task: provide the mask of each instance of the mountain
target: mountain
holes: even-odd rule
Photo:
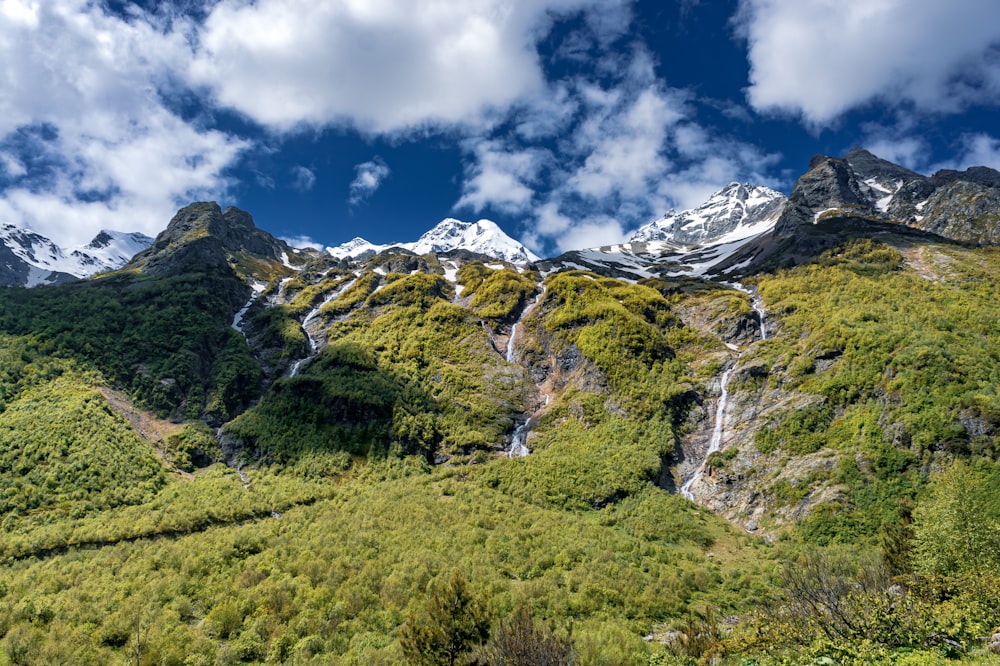
[[[167,226],[145,250],[136,255],[127,267],[149,274],[164,275],[209,269],[224,270],[243,259],[255,257],[268,261],[288,264],[297,253],[285,243],[256,227],[249,213],[231,206],[224,210],[215,202],[197,202],[189,205],[177,212]]]
[[[623,244],[570,251],[554,258],[541,261],[538,266],[545,271],[551,271],[576,268],[590,270],[609,276],[632,280],[655,277],[703,276],[716,274],[720,266],[750,241],[771,231],[781,215],[786,201],[784,195],[769,188],[734,182],[713,194],[706,202],[695,208],[679,212],[673,211],[639,229]]]
[[[630,242],[666,241],[683,246],[695,246],[736,241],[755,236],[771,228],[781,214],[786,197],[780,193],[765,187],[734,182],[715,193],[702,205],[679,213],[672,210],[662,217],[640,228],[629,238]]]
[[[419,248],[381,248],[347,261],[325,252],[294,251],[255,226],[248,212],[203,201],[184,208],[124,270],[47,289],[0,289],[0,663],[514,663],[979,663],[1000,617],[1000,282],[1000,252],[913,226],[893,212],[923,187],[956,236],[975,214],[974,228],[987,232],[994,172],[980,168],[926,177],[854,151],[849,158],[821,158],[800,178],[773,228],[744,238],[746,198],[733,188],[733,204],[715,204],[690,231],[715,227],[698,245],[650,239],[519,264],[453,246],[475,224],[439,229]]]
[[[452,218],[447,218],[422,235],[417,241],[385,245],[375,245],[361,238],[356,238],[339,246],[327,248],[329,254],[338,258],[363,259],[390,248],[400,248],[419,255],[430,253],[445,253],[457,250],[463,250],[516,264],[524,264],[537,261],[538,257],[524,246],[504,233],[500,227],[490,220],[480,220],[474,223],[463,222]]]
[[[996,212],[1000,205],[1000,172],[984,167],[975,167],[963,172],[945,171],[926,177],[880,159],[865,150],[855,148],[843,158],[817,156],[810,162],[810,169],[796,184],[785,211],[775,228],[778,235],[791,235],[802,225],[817,224],[822,220],[846,216],[903,225],[957,241],[984,244],[1000,244],[1000,224]]]
[[[140,233],[131,233],[103,230],[87,245],[65,250],[51,240],[34,232],[11,225],[2,225],[0,229],[0,284],[7,286],[35,286],[41,284],[52,284],[85,277],[119,268],[126,264],[134,255],[150,245],[153,239]]]

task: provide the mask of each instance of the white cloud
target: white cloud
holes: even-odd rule
[[[469,207],[478,212],[490,206],[508,212],[519,212],[527,209],[532,203],[534,192],[527,184],[535,180],[547,154],[541,150],[509,151],[499,141],[483,141],[474,147],[475,160],[467,169],[467,177],[464,183],[462,195],[455,208]]]
[[[14,178],[0,194],[0,220],[32,228],[68,244],[87,241],[102,227],[155,234],[165,226],[175,208],[196,198],[217,198],[229,185],[222,173],[246,145],[240,140],[187,123],[165,107],[159,95],[172,67],[190,57],[183,24],[166,34],[138,16],[129,21],[103,13],[99,4],[80,0],[53,0],[42,4],[7,0],[0,5],[0,141],[5,153],[5,171]],[[31,135],[30,145],[21,140]]]
[[[734,179],[778,186],[767,172],[779,159],[747,144],[720,136],[693,120],[696,112],[689,92],[668,88],[655,77],[652,58],[643,49],[635,49],[630,60],[617,69],[617,79],[599,81],[582,77],[559,85],[566,91],[563,104],[577,110],[561,141],[531,146],[530,136],[515,131],[475,145],[462,203],[526,211],[530,202],[534,212],[524,242],[541,254],[620,242],[629,231],[674,207],[691,208]],[[535,179],[544,180],[545,187],[529,188]],[[596,68],[601,74],[612,69],[598,63]]]
[[[933,165],[929,170],[948,169],[963,170],[972,166],[984,166],[1000,170],[1000,139],[981,133],[964,135],[961,140],[961,151],[955,159]]]
[[[560,252],[564,252],[575,249],[594,247],[619,243],[623,242],[627,236],[620,222],[611,216],[595,216],[575,223],[567,232],[557,238],[556,246]]]
[[[321,251],[323,250],[324,245],[315,241],[310,236],[301,236],[283,237],[285,236],[279,238],[292,247],[302,249],[310,248]]]
[[[300,165],[296,165],[291,170],[291,174],[293,179],[292,184],[293,188],[303,192],[311,190],[316,182],[316,176],[314,172],[306,167]]]
[[[355,166],[356,178],[350,183],[348,200],[351,205],[357,205],[372,196],[392,171],[381,157],[376,156],[371,160]]]
[[[948,3],[933,0],[743,0],[735,22],[748,43],[750,68],[749,102],[756,110],[796,114],[814,128],[829,125],[846,111],[876,101],[897,107],[909,105],[924,111],[955,112],[975,103],[995,105],[1000,97],[1000,27],[995,0],[962,0]]]
[[[881,158],[915,171],[920,171],[925,168],[930,154],[930,147],[926,141],[919,137],[898,135],[894,132],[887,135],[877,134],[870,136],[864,143],[865,149]]]
[[[544,91],[544,78],[535,45],[556,14],[595,8],[612,16],[624,12],[625,0],[357,0],[318,3],[311,0],[221,0],[212,10],[200,34],[198,54],[190,69],[191,81],[210,88],[219,104],[232,108],[269,127],[286,130],[302,125],[316,126],[343,123],[374,133],[389,133],[431,126],[481,125],[490,114]]]

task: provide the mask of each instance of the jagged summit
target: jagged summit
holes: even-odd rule
[[[96,237],[84,246],[65,249],[50,239],[30,230],[8,224],[0,226],[0,284],[29,287],[44,284],[53,284],[117,269],[126,264],[135,254],[148,247],[153,239],[140,233],[131,233],[109,230],[101,230]]]
[[[757,235],[771,228],[781,213],[785,200],[784,195],[769,188],[743,183],[733,182],[715,193],[703,204],[695,208],[679,212],[672,210],[662,217],[640,228],[630,237],[629,242],[665,241],[686,246],[702,245],[739,240]]]
[[[327,248],[327,252],[335,257],[345,259],[363,259],[391,248],[400,248],[417,254],[442,253],[457,250],[465,250],[516,264],[522,264],[538,261],[538,257],[523,245],[509,236],[494,222],[484,219],[474,223],[466,222],[447,217],[413,242],[378,245],[359,237],[338,246]]]
[[[1000,208],[1000,172],[986,167],[973,167],[964,171],[942,171],[929,178],[882,159],[863,149],[855,148],[842,158],[818,155],[810,163],[810,170],[796,183],[785,210],[775,228],[777,234],[784,236],[794,235],[799,227],[846,215],[873,221],[899,224],[929,232],[957,241],[990,244],[1000,243],[1000,225],[997,220],[997,212]]]
[[[214,266],[228,266],[230,257],[233,253],[247,253],[284,263],[292,252],[288,245],[256,227],[249,213],[233,206],[222,210],[216,202],[197,202],[184,207],[175,214],[165,230],[158,235],[150,247],[136,256],[130,265],[146,273],[163,274],[187,270],[199,270]]]

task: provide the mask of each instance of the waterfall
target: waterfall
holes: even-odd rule
[[[513,363],[514,359],[514,344],[518,323],[513,323],[506,348],[505,360],[509,363]]]
[[[763,302],[760,296],[754,291],[751,295],[751,305],[758,315],[760,324],[760,330],[761,340],[766,340],[767,338],[766,313]]]
[[[531,426],[531,416],[528,420],[516,427],[512,435],[511,443],[507,453],[508,458],[525,457],[531,452],[526,445],[526,439]],[[512,326],[506,347],[505,360],[509,363],[515,363],[515,340],[518,326],[525,317],[539,305],[546,291],[544,286],[532,303],[522,311],[517,320]],[[546,394],[544,405],[548,405],[549,398]]]
[[[703,462],[688,481],[683,484],[680,491],[685,498],[694,501],[695,497],[693,490],[694,485],[702,478],[708,458],[711,454],[721,449],[724,432],[725,414],[729,397],[728,384],[740,356],[737,352],[736,359],[722,374],[720,378],[720,395],[716,408],[712,436]],[[752,309],[758,314],[760,325],[760,340],[767,340],[766,312],[763,301],[754,289],[752,290],[739,283],[723,283],[750,296]],[[730,350],[738,352],[739,348],[735,345],[728,343],[724,343]]]
[[[728,399],[728,384],[735,367],[735,363],[724,371],[720,379],[721,387],[721,393],[716,408],[713,432],[708,449],[706,453],[705,460],[695,473],[681,488],[681,494],[687,499],[694,501],[695,497],[692,491],[694,484],[703,476],[705,465],[709,456],[713,453],[721,449],[724,430],[725,415]]]
[[[757,313],[760,324],[760,340],[767,340],[766,312],[762,298],[758,294],[756,289],[750,289],[737,282],[731,283],[722,283],[746,294],[750,296],[752,309]]]
[[[530,420],[516,427],[513,433],[511,443],[507,453],[508,458],[524,457],[528,455],[530,451],[525,444],[527,433],[530,428]]]
[[[251,281],[250,285],[252,289],[252,293],[249,299],[245,304],[234,316],[231,326],[233,329],[243,334],[246,339],[246,334],[243,328],[244,323],[243,321],[248,311],[260,295],[266,288],[266,284],[255,281]]]
[[[316,339],[309,330],[309,324],[318,317],[322,308],[352,286],[356,282],[355,278],[337,289],[309,312],[303,320],[301,325],[302,329],[306,336],[309,346],[309,351],[306,357],[298,360],[292,365],[289,371],[288,377],[296,377],[303,365],[314,358],[320,349]]]
[[[509,363],[514,363],[515,341],[516,333],[519,323],[525,319],[527,315],[535,309],[541,301],[544,296],[546,290],[544,286],[534,301],[522,311],[515,323],[512,325],[511,330],[506,347],[505,360]]]

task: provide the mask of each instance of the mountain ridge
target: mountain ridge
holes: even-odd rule
[[[474,223],[460,221],[454,218],[446,218],[420,236],[417,241],[377,245],[359,237],[338,246],[325,248],[327,253],[338,258],[360,260],[392,248],[400,248],[417,254],[442,253],[457,250],[465,250],[516,264],[528,264],[540,258],[523,245],[506,234],[496,223],[486,219],[482,219]]]
[[[45,284],[55,284],[121,268],[138,252],[148,247],[154,240],[142,233],[102,230],[86,245],[68,249],[64,249],[55,242],[35,232],[9,224],[0,226],[0,284],[29,287]]]

